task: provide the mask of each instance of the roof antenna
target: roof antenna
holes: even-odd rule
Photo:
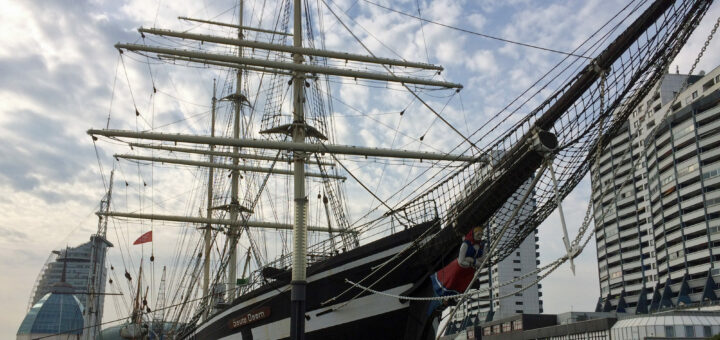
[[[65,254],[65,258],[63,262],[63,268],[60,282],[65,283],[66,281],[66,274],[68,255],[68,249],[66,246]]]

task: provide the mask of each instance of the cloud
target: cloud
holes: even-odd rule
[[[474,53],[467,61],[467,68],[473,71],[483,74],[493,73],[498,72],[497,64],[495,60],[494,54],[490,51],[485,50],[481,50]]]
[[[0,322],[6,338],[13,337],[25,309],[26,297],[19,293],[29,289],[50,249],[85,242],[98,223],[93,213],[104,191],[94,147],[84,130],[92,126],[105,127],[109,115],[111,128],[203,133],[208,130],[212,80],[216,77],[221,94],[234,89],[232,73],[164,64],[127,52],[120,63],[113,43],[141,41],[135,29],[140,25],[231,35],[229,30],[176,21],[176,16],[191,16],[228,22],[236,18],[235,2],[161,1],[9,1],[0,12],[0,152],[0,208],[4,213],[0,241],[0,271],[19,280],[0,283],[1,299],[11,306]],[[466,134],[475,131],[563,57],[454,31],[434,24],[421,22],[359,1],[341,0],[333,8],[375,55],[441,64],[447,69],[439,76],[426,72],[419,76],[463,83],[466,88],[458,95],[451,91],[417,91],[435,109],[446,106],[441,115]],[[415,15],[419,3],[422,16],[434,21],[561,50],[571,50],[624,4],[618,0],[609,2],[541,3],[523,0],[474,2],[445,0],[384,2],[389,6]],[[336,143],[430,151],[446,151],[463,142],[426,108],[400,87],[379,82],[342,85],[333,77],[332,94],[340,100],[332,103],[338,128]],[[112,153],[138,153],[167,157],[186,157],[171,153],[136,150],[102,139],[97,150],[104,177],[115,166],[115,210],[197,215],[202,208],[206,171],[160,163],[151,169],[130,161],[113,162]],[[127,243],[152,226],[157,234],[156,263],[175,258],[172,271],[193,260],[199,233],[192,227],[169,223],[112,220],[109,233],[116,246],[110,254],[117,271],[125,261],[129,270],[136,269],[143,247],[128,248]],[[422,177],[430,163],[377,160],[343,156],[339,160],[391,206],[403,202],[435,174],[451,171],[433,167]],[[577,260],[578,274],[572,278],[566,264],[543,282],[546,312],[567,312],[570,304],[562,297],[571,297],[574,310],[591,310],[597,298],[597,269],[593,242]],[[368,54],[321,3],[308,2],[312,13],[322,12],[328,49]],[[558,216],[552,215],[540,228],[541,264],[563,255]],[[589,200],[589,185],[583,183],[564,203],[572,237],[576,231]],[[361,186],[348,180],[345,195],[350,198],[350,222],[355,221],[377,203]],[[685,71],[694,59],[712,23],[706,20],[676,61]],[[257,208],[257,218],[289,223],[286,207],[263,204]],[[274,6],[265,16],[248,15],[246,24],[271,28],[280,10]],[[218,132],[227,134],[232,108],[225,103],[218,108]],[[228,202],[227,171],[219,171],[216,202]],[[715,66],[719,51],[713,42],[699,68],[707,70]],[[268,192],[287,197],[286,176],[268,183]],[[491,130],[489,125],[474,137],[484,136],[483,143],[491,140],[508,125]],[[313,224],[325,223],[322,209],[311,209],[308,220]],[[288,233],[277,233],[267,238],[282,243],[270,255],[286,251],[281,237]],[[318,182],[308,181],[308,193],[312,198],[323,189]],[[261,99],[253,116],[262,117],[265,102]],[[509,123],[532,108],[532,102],[519,110]],[[719,6],[713,6],[707,17],[717,18]],[[254,91],[260,81],[248,81],[248,91]],[[148,42],[167,43],[163,38],[146,37]],[[318,20],[313,21],[315,37],[321,32]],[[379,208],[372,217],[384,213],[385,207]],[[288,90],[284,79],[279,92]],[[341,11],[346,11],[355,21],[349,20]],[[195,160],[207,160],[199,156],[187,156]],[[135,118],[136,106],[143,116]],[[286,104],[281,113],[291,112]],[[201,46],[189,43],[182,48]]]
[[[19,242],[24,242],[29,240],[29,235],[22,231],[11,227],[0,226],[0,237],[3,241],[12,243]]]

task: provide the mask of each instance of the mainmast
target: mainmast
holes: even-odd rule
[[[230,227],[228,230],[229,241],[228,286],[228,300],[232,301],[236,296],[237,264],[237,242],[239,235],[239,228]],[[231,190],[230,221],[236,221],[238,217],[240,208],[239,197],[239,170],[236,168],[239,166],[239,157],[233,157],[232,166],[237,167],[231,170]],[[242,69],[238,69],[236,73],[236,84],[234,100],[233,138],[237,140],[240,139],[241,105],[242,105],[241,96]],[[239,0],[239,14],[238,39],[243,39],[243,1]],[[243,48],[238,46],[238,58],[243,58]],[[235,155],[239,153],[238,147],[234,146],[232,151]]]
[[[305,194],[305,174],[304,163],[305,152],[295,150],[294,155],[294,207],[295,205],[293,236],[293,254],[291,284],[291,326],[290,335],[291,339],[304,339],[306,300],[306,267],[307,233],[306,225],[307,211],[307,198]],[[294,143],[305,143],[304,99],[303,86],[305,81],[303,72],[298,70],[294,72],[293,87],[293,125],[292,138]],[[294,0],[293,37],[293,47],[302,48],[302,41],[301,0]],[[303,56],[299,53],[293,53],[293,64],[302,64]]]

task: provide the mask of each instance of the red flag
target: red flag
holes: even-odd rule
[[[142,243],[152,242],[152,231],[148,231],[139,237],[138,239],[134,241],[133,245],[144,244]]]

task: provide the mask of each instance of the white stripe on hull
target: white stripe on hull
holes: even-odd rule
[[[336,311],[328,313],[318,317],[316,314],[329,308],[335,308],[345,303],[340,303],[307,312],[312,316],[310,320],[306,321],[306,333],[310,333],[316,331],[372,317],[378,315],[409,307],[409,302],[402,303],[397,299],[381,295],[373,294],[353,300],[342,308]],[[281,339],[290,337],[290,317],[271,323],[252,328],[253,339],[257,340],[262,339]],[[394,294],[398,294],[411,287],[411,284],[407,284],[384,291],[387,293]],[[239,340],[243,339],[242,334],[238,333],[222,338],[222,340]]]
[[[365,264],[374,261],[396,254],[406,247],[407,247],[408,243],[406,243],[378,253],[347,263],[341,266],[335,267],[315,274],[308,277],[308,283],[322,279]],[[288,284],[276,290],[273,290],[266,293],[242,302],[229,308],[223,312],[216,315],[199,327],[193,334],[197,334],[207,327],[208,327],[216,320],[231,314],[248,306],[267,299],[280,293],[278,291],[284,292],[290,290],[290,285]],[[289,332],[289,325],[287,328]]]

